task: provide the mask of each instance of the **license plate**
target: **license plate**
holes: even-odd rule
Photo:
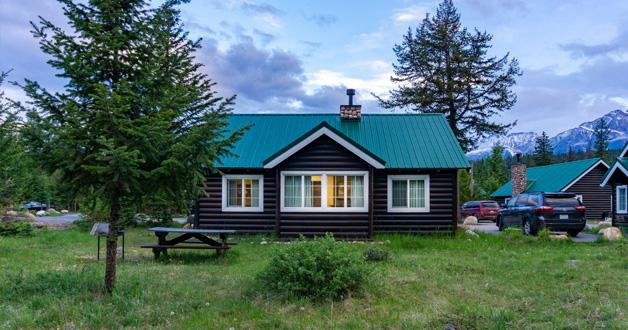
[[[568,220],[569,218],[570,217],[566,214],[561,214],[559,217],[560,220]]]

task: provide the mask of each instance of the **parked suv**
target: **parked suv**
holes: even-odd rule
[[[514,226],[520,226],[526,235],[535,235],[540,229],[545,228],[555,231],[565,231],[571,236],[577,236],[579,232],[583,230],[586,223],[585,208],[577,198],[574,193],[526,193],[514,196],[507,203],[505,208],[501,209],[497,220],[497,224],[500,230],[507,227]]]
[[[479,220],[481,219],[495,221],[499,213],[500,208],[498,203],[494,201],[470,201],[463,204],[461,208],[461,213],[462,217],[473,216]]]

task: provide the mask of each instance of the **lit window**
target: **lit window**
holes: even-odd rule
[[[367,176],[367,172],[282,172],[282,203],[281,207],[283,211],[294,212],[314,212],[327,211],[331,212],[354,211],[358,212],[367,211],[366,204],[367,187],[365,183]]]
[[[263,176],[259,175],[223,175],[222,200],[222,207],[223,211],[263,211]]]
[[[429,176],[425,175],[392,175],[388,177],[388,212],[429,212]]]
[[[622,214],[628,213],[628,186],[624,185],[625,186],[619,186],[616,188],[617,204],[617,213],[621,213]]]

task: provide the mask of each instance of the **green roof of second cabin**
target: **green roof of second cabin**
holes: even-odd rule
[[[542,166],[532,167],[526,168],[526,188],[525,192],[559,192],[563,190],[587,171],[599,162],[601,162],[601,158],[593,158],[588,159]],[[500,197],[511,196],[512,190],[512,181],[509,181],[490,195],[493,197]]]
[[[222,158],[218,166],[224,168],[262,168],[268,160],[305,137],[318,127],[326,127],[357,148],[391,169],[446,169],[469,168],[470,166],[458,142],[442,114],[363,114],[360,120],[342,120],[340,114],[328,114],[234,114],[229,116],[229,129],[234,130],[251,124],[251,127],[235,145],[232,151],[236,156]]]
[[[623,174],[624,177],[628,177],[628,141],[619,155],[615,160],[607,172],[602,179],[601,185],[603,186],[607,184],[611,176],[615,176],[620,172],[621,172],[620,176]],[[624,181],[625,179],[621,180]]]

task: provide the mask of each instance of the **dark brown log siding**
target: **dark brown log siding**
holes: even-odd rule
[[[198,224],[200,228],[207,229],[224,229],[235,230],[245,233],[273,233],[275,222],[275,203],[276,199],[275,192],[275,182],[274,171],[238,169],[232,170],[224,170],[225,174],[264,174],[264,205],[263,212],[222,212],[222,176],[217,174],[209,176],[205,186],[207,196],[199,198],[198,219]]]
[[[452,231],[455,225],[456,203],[455,196],[457,170],[376,170],[355,155],[324,135],[287,159],[278,166],[278,171],[370,171],[375,175],[370,181],[374,183],[372,201],[375,233],[382,232],[419,232]],[[203,228],[223,229],[233,229],[243,233],[277,233],[280,238],[294,238],[302,234],[307,236],[318,235],[331,231],[337,238],[354,239],[369,238],[369,212],[351,213],[334,213],[330,212],[312,213],[277,213],[278,188],[276,184],[278,180],[276,170],[246,170],[228,169],[224,173],[233,174],[264,174],[264,213],[238,212],[221,212],[221,176],[213,175],[208,178],[206,189],[210,196],[199,199],[199,226]],[[387,178],[388,174],[430,174],[430,213],[387,213]],[[277,214],[279,218],[279,228],[275,228]]]
[[[586,207],[586,215],[588,219],[601,219],[603,213],[605,213],[609,216],[611,216],[611,205],[612,189],[609,184],[605,187],[600,187],[601,180],[608,168],[600,164],[588,173],[568,189],[566,191],[574,193],[583,196],[583,203]]]
[[[375,177],[374,198],[375,228],[375,233],[400,232],[450,232],[454,230],[457,204],[456,201],[456,180],[457,170],[406,170],[402,171],[386,170],[375,170]],[[430,213],[389,213],[387,210],[387,179],[388,175],[408,175],[411,174],[430,175]]]

